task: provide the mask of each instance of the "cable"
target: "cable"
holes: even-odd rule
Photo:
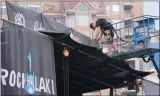
[[[68,61],[68,57],[66,57],[67,61],[66,59],[67,63],[67,70],[68,68],[67,73],[67,77],[68,77],[67,79],[68,83],[67,81],[68,86],[67,84],[68,88],[67,86],[68,91],[67,89],[68,95],[69,96],[70,96],[69,91],[69,68]]]
[[[64,96],[65,96],[66,90],[65,92],[66,88],[65,90],[66,86],[65,88],[65,80],[66,82],[65,78],[66,78],[65,72],[65,68],[64,70],[65,66],[64,61],[65,63],[64,58],[63,56],[63,72],[64,84],[63,83],[64,87]]]
[[[129,41],[126,41],[119,37],[115,29],[113,27],[114,32],[119,39],[124,42],[129,43],[130,43],[134,41],[127,42]]]
[[[154,59],[154,55],[150,55],[148,59],[146,61],[145,57],[143,57],[143,61],[146,63],[150,62],[153,57]]]
[[[69,96],[69,71],[68,68],[69,70],[68,65],[68,57],[63,57],[63,67],[64,81],[64,96]]]
[[[64,81],[64,96],[69,96],[69,73],[68,60],[69,52],[66,47],[65,47],[63,51],[63,67]]]

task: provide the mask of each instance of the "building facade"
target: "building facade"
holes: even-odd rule
[[[81,2],[38,2],[23,2],[25,1],[19,2],[12,2],[22,7],[24,7],[34,11],[43,13],[43,14],[55,19],[59,22],[64,24],[77,30],[83,34],[91,38],[93,37],[93,33],[89,26],[90,23],[95,21],[99,18],[103,18],[112,23],[114,23],[140,16],[143,14],[143,7],[141,2],[86,2],[82,0]],[[1,5],[1,13],[3,17],[7,19],[6,14],[6,9],[5,2],[2,2]],[[115,29],[121,28],[127,24],[119,23],[121,24],[117,24],[117,28]],[[124,36],[125,34],[125,30],[121,32],[121,36]],[[9,0],[11,1],[13,0]]]

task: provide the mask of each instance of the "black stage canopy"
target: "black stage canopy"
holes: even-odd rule
[[[130,83],[132,83],[137,79],[135,78],[140,78],[146,76],[150,74],[149,72],[143,72],[137,71],[129,67],[129,65],[125,62],[124,61],[112,58],[103,54],[101,50],[96,48],[83,45],[72,40],[69,35],[67,36],[64,35],[66,34],[61,34],[61,36],[59,37],[65,36],[66,37],[62,39],[58,39],[54,40],[58,43],[54,43],[55,45],[55,59],[57,71],[56,70],[57,78],[57,85],[59,85],[59,87],[63,87],[63,71],[61,70],[63,63],[63,55],[62,53],[65,46],[68,48],[70,54],[68,58],[68,61],[70,73],[70,92],[73,93],[83,93],[92,91],[99,90],[107,88],[117,88],[126,86]],[[50,36],[54,37],[55,33],[51,34],[51,32],[49,36]],[[56,41],[58,40],[59,42]]]
[[[68,48],[70,54],[68,58],[69,72],[69,88],[70,93],[75,94],[81,94],[87,92],[109,88],[117,88],[127,86],[131,83],[133,83],[136,79],[137,78],[141,78],[150,74],[152,73],[147,72],[142,72],[131,69],[127,63],[121,60],[116,59],[109,57],[104,54],[103,54],[101,50],[96,48],[83,45],[74,41],[70,38],[70,35],[63,34],[53,33],[49,33],[51,34],[47,37],[52,39],[53,40],[54,48],[55,63],[56,73],[56,78],[57,92],[58,96],[62,95],[64,91],[63,90],[64,86],[63,79],[64,81],[63,66],[63,59],[64,61],[63,52],[63,48],[66,47]],[[2,30],[10,29],[9,25],[5,26],[4,24]],[[52,38],[58,34],[59,36],[60,37],[65,36],[64,38],[58,39],[54,38]],[[41,33],[35,32],[38,34],[43,34]],[[20,26],[24,29],[25,27]],[[11,24],[13,26],[14,23]],[[30,31],[33,32],[35,31]]]

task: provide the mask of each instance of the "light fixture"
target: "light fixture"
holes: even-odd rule
[[[63,55],[66,57],[70,56],[69,55],[69,52],[66,47],[65,47],[63,51]]]

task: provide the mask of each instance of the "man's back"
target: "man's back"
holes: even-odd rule
[[[110,22],[109,22],[104,19],[98,19],[96,22],[96,26],[98,27],[99,25],[101,29],[104,29],[104,31],[107,30],[114,29]]]

